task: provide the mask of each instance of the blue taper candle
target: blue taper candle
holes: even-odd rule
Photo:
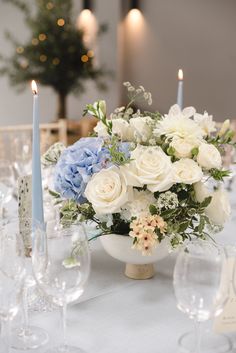
[[[182,111],[183,107],[183,72],[181,68],[178,72],[178,84],[177,99],[177,103],[181,109]]]
[[[41,171],[41,164],[40,141],[39,117],[39,99],[36,82],[32,80],[33,102],[33,137],[32,160],[32,218],[33,224],[39,223],[44,227],[44,221],[43,200],[42,182]]]

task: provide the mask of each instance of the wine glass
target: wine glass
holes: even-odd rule
[[[177,301],[177,307],[186,314],[195,322],[195,333],[188,333],[179,338],[179,346],[187,352],[195,353],[216,352],[228,352],[232,348],[231,343],[226,336],[207,333],[206,343],[204,340],[204,335],[202,335],[202,327],[201,323],[206,321],[220,314],[223,310],[224,306],[228,300],[229,290],[229,282],[226,269],[226,258],[224,250],[211,241],[198,239],[188,242],[180,251],[176,263],[174,271],[174,282],[173,280],[175,294]]]
[[[81,349],[69,346],[66,341],[66,321],[67,305],[75,301],[82,295],[84,288],[89,276],[90,268],[90,255],[87,238],[83,224],[72,224],[54,232],[47,238],[46,232],[42,230],[35,232],[33,239],[33,254],[32,258],[33,264],[33,269],[36,280],[42,290],[54,304],[58,305],[62,309],[63,331],[63,344],[60,346],[48,351],[47,353],[79,353],[83,352]]]
[[[3,343],[0,344],[0,353],[10,353],[10,322],[16,315],[19,309],[22,295],[25,271],[25,261],[23,244],[18,232],[13,226],[10,227],[6,220],[0,223],[0,308],[1,330],[3,338]]]
[[[11,200],[13,192],[14,186],[14,174],[12,166],[8,163],[10,162],[5,160],[0,160],[0,219],[3,218],[3,208],[5,204]]]
[[[23,241],[24,245],[25,257],[25,268],[26,272],[25,277],[21,299],[22,303],[22,307],[23,321],[21,327],[17,327],[12,331],[11,338],[11,346],[16,349],[23,350],[30,350],[38,348],[44,345],[48,342],[48,335],[46,331],[39,327],[30,325],[29,322],[28,311],[28,307],[29,291],[36,287],[36,282],[33,276],[32,270],[31,249],[29,248],[30,240],[28,239],[32,237],[32,220],[29,218],[11,218],[5,226],[5,229],[10,232],[11,228],[18,232],[19,235]],[[34,222],[35,228],[41,228],[41,224]]]
[[[230,296],[231,298],[235,296],[236,294],[236,246],[234,245],[228,245],[227,247],[226,245],[226,250],[228,261],[229,270],[230,274]]]
[[[14,167],[18,177],[21,176],[27,175],[31,173],[32,165],[32,139],[31,134],[30,134],[26,132],[22,132],[13,138],[13,144],[12,149],[13,147],[14,162]]]

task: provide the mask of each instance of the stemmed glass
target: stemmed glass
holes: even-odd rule
[[[0,224],[0,307],[1,329],[3,340],[0,345],[0,353],[10,353],[10,323],[17,313],[21,302],[24,281],[25,269],[24,247],[20,236],[16,229],[2,222]]]
[[[221,335],[207,334],[206,342],[204,342],[204,335],[202,335],[202,327],[201,323],[206,321],[218,315],[222,312],[224,306],[228,299],[229,291],[229,282],[226,269],[226,258],[224,250],[211,241],[196,239],[183,246],[178,255],[174,271],[174,288],[177,301],[177,306],[180,310],[188,315],[190,319],[194,320],[195,324],[195,333],[189,333],[185,334],[180,338],[179,343],[180,347],[186,352],[196,353],[215,352],[227,352],[232,348],[231,343],[226,336]]]
[[[3,208],[6,203],[10,201],[13,193],[14,185],[14,174],[13,169],[9,162],[4,160],[0,160],[0,219],[3,218]]]
[[[21,298],[22,302],[22,307],[23,321],[21,327],[17,327],[12,331],[11,340],[11,344],[13,348],[23,350],[30,350],[38,348],[42,346],[48,342],[48,335],[46,331],[39,327],[29,325],[28,309],[29,289],[36,287],[36,282],[33,276],[32,269],[32,260],[30,255],[31,251],[28,247],[30,242],[26,239],[32,236],[32,220],[29,218],[14,218],[9,220],[9,222],[5,225],[5,229],[10,231],[11,228],[16,230],[23,241],[24,245],[25,257],[25,267],[26,271],[23,289]],[[41,228],[41,225],[34,222],[36,228]]]
[[[45,231],[37,231],[34,235],[32,263],[33,261],[33,269],[36,280],[42,290],[54,304],[58,305],[62,309],[63,332],[63,344],[60,346],[48,351],[47,353],[79,353],[83,352],[81,349],[69,346],[66,341],[66,321],[67,305],[77,300],[83,293],[90,271],[90,253],[87,238],[83,224],[74,224],[66,226],[62,229],[55,231],[48,239]]]
[[[32,147],[31,149],[32,141],[31,134],[22,132],[16,136],[13,141],[13,147],[12,145],[13,151],[14,159],[14,167],[17,174],[17,176],[21,176],[30,174],[32,165]]]

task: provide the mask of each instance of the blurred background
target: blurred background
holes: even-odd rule
[[[206,110],[218,121],[236,117],[235,97],[236,93],[236,55],[235,34],[236,24],[235,20],[236,4],[235,0],[145,0],[135,1],[123,0],[63,1],[72,6],[70,15],[62,0],[44,1],[8,1],[0,0],[0,54],[3,58],[0,62],[0,90],[1,94],[0,107],[0,125],[23,124],[32,123],[32,95],[30,87],[30,81],[33,75],[39,80],[41,123],[56,122],[59,108],[58,87],[62,90],[77,74],[79,79],[79,87],[66,87],[66,115],[61,117],[78,121],[81,117],[85,104],[102,98],[106,100],[110,113],[118,106],[124,104],[126,99],[122,85],[122,81],[129,81],[135,85],[142,85],[153,94],[153,109],[165,113],[176,101],[178,68],[182,68],[184,73],[184,106],[194,105],[199,112]],[[54,71],[63,80],[57,82],[47,81],[47,76],[53,76],[51,66],[63,69],[63,58],[69,47],[55,43],[62,33],[71,35],[72,27],[77,30],[82,30],[84,47],[81,51],[82,40],[78,40],[77,49],[79,53],[80,73],[76,72],[75,63],[68,62],[64,68],[68,73],[71,64],[71,78]],[[49,24],[53,24],[61,33],[50,38],[53,29]],[[24,3],[33,8],[30,16],[23,7]],[[29,23],[31,18],[35,18],[35,23]],[[90,65],[90,69],[86,70],[86,65]],[[102,90],[105,83],[107,89]]]
[[[53,143],[59,141],[66,145],[70,145],[81,137],[90,135],[97,122],[95,118],[83,116],[83,111],[86,105],[100,99],[106,100],[108,117],[114,109],[127,103],[126,91],[122,83],[129,81],[135,86],[141,85],[154,96],[152,107],[142,106],[135,107],[153,111],[158,111],[163,114],[168,112],[170,106],[176,103],[178,87],[183,87],[183,105],[195,107],[200,114],[207,110],[219,124],[227,118],[232,119],[231,127],[236,131],[236,50],[235,37],[236,23],[235,19],[236,7],[236,0],[32,0],[0,0],[0,190],[0,219],[3,202],[8,202],[9,195],[17,195],[17,179],[32,173],[32,116],[33,96],[30,82],[35,79],[39,88],[41,153],[43,154]],[[229,181],[227,188],[231,190],[235,174],[235,155],[233,149],[229,148],[224,157],[224,167],[233,171],[232,177]],[[43,168],[44,186],[51,184],[47,181],[54,175],[50,168]],[[178,78],[178,70],[183,69],[183,81]]]

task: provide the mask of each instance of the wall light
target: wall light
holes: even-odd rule
[[[84,40],[85,45],[86,45],[90,48],[94,48],[96,42],[96,38],[98,30],[98,25],[95,16],[92,11],[92,0],[83,0],[83,3],[82,10],[78,17],[77,21],[77,25],[78,29],[82,30],[84,34],[83,38]]]
[[[83,0],[83,8],[84,10],[88,10],[92,11],[92,1],[90,0]]]
[[[140,7],[139,0],[131,0],[130,9],[130,10],[135,9],[141,10],[140,9]]]
[[[140,10],[140,5],[139,0],[131,0],[128,14],[129,20],[134,26],[138,25],[142,20],[142,14]]]

